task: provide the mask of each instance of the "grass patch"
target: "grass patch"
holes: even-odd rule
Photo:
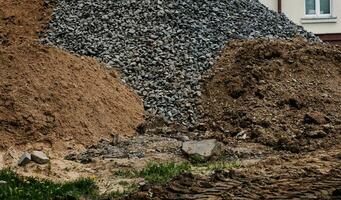
[[[125,196],[127,196],[132,193],[137,191],[138,190],[138,186],[135,184],[133,184],[128,186],[123,190],[125,191],[114,191],[109,194],[107,198],[121,198]]]
[[[80,179],[75,181],[63,183],[55,183],[51,181],[45,180],[40,180],[30,177],[22,177],[10,170],[6,169],[0,171],[0,180],[8,182],[0,187],[0,199],[13,200],[33,199],[36,200],[61,199],[79,199],[83,197],[87,197],[89,198],[98,195],[98,189],[95,183],[92,179]]]
[[[179,175],[191,169],[191,166],[187,163],[183,163],[177,164],[173,162],[169,162],[171,163],[149,163],[146,168],[140,171],[139,175],[149,182],[154,183],[160,183],[162,184],[167,182],[174,177]]]
[[[203,166],[207,167],[207,169],[211,171],[220,170],[225,170],[235,168],[239,168],[241,166],[240,162],[231,162],[219,161],[215,161],[217,162],[207,163]]]
[[[167,182],[174,177],[180,175],[180,174],[190,170],[191,166],[187,163],[180,163],[178,164],[174,162],[160,163],[159,163],[152,162],[147,164],[147,166],[143,169],[139,171],[131,170],[119,170],[114,173],[115,175],[123,177],[132,178],[136,178],[140,177],[151,183],[154,183],[163,184]]]
[[[138,172],[139,171],[131,170],[118,170],[114,172],[114,175],[121,177],[130,178],[134,178],[139,177]]]
[[[210,173],[217,170],[227,170],[235,168],[240,168],[241,166],[240,162],[237,161],[233,162],[229,162],[221,160],[219,161],[209,162],[205,163],[201,163],[194,165],[193,164],[192,171],[194,173],[203,173],[205,174]]]
[[[197,154],[195,154],[190,156],[189,157],[189,161],[193,164],[198,164],[205,163],[206,161],[203,157]]]

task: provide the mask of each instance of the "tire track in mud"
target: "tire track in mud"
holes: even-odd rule
[[[184,174],[174,179],[165,186],[154,186],[147,190],[130,195],[127,199],[196,199],[227,200],[231,199],[236,200],[259,199],[281,199],[285,200],[298,199],[317,199],[321,200],[330,199],[341,199],[341,160],[339,154],[330,155],[325,155],[321,154],[320,159],[315,163],[310,154],[302,156],[298,156],[293,160],[278,159],[277,163],[273,163],[272,159],[268,159],[254,166],[247,168],[224,171],[216,171],[209,177],[194,175],[190,173]]]

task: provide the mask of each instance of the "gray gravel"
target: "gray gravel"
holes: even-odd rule
[[[186,125],[194,124],[200,115],[197,110],[198,98],[201,94],[200,82],[202,74],[211,67],[220,50],[231,39],[256,38],[264,37],[271,38],[290,38],[299,35],[313,41],[317,41],[316,37],[291,22],[283,15],[270,11],[256,0],[71,0],[54,0],[56,5],[53,17],[48,29],[45,42],[50,42],[64,49],[84,55],[96,57],[110,66],[119,68],[123,73],[123,80],[133,87],[144,99],[145,108],[153,113],[165,116],[168,120],[182,123]]]

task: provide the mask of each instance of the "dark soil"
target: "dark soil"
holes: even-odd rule
[[[176,178],[165,186],[154,186],[145,191],[143,189],[139,192],[133,194],[125,199],[199,199],[222,200],[273,199],[319,199],[341,199],[341,161],[336,151],[323,152],[319,152],[315,154],[309,154],[302,156],[291,155],[275,156],[248,168],[234,169],[227,171],[216,171],[212,176],[202,176],[190,174],[184,174]]]
[[[292,152],[311,151],[320,148],[328,148],[332,145],[339,144],[341,139],[341,47],[322,44],[310,44],[301,39],[295,39],[291,41],[269,40],[264,39],[249,41],[236,41],[230,43],[217,63],[206,77],[202,99],[202,110],[204,114],[204,122],[208,123],[211,129],[223,131],[227,137],[233,137],[244,131],[248,139],[282,150],[288,150]]]
[[[133,135],[137,126],[143,121],[143,108],[142,101],[127,87],[120,82],[117,72],[108,70],[94,59],[73,55],[54,48],[38,44],[38,34],[42,31],[50,16],[50,9],[40,0],[27,0],[23,1],[1,0],[0,5],[0,139],[0,149],[6,149],[10,146],[39,142],[50,144],[58,143],[64,145],[64,141],[72,141],[76,144],[88,145],[103,138],[110,138],[111,134]]]

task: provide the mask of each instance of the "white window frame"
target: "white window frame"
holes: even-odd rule
[[[334,1],[330,0],[329,0],[330,2],[330,13],[328,14],[321,14],[320,11],[321,10],[320,5],[320,0],[315,0],[315,8],[316,14],[307,14],[306,11],[306,0],[304,0],[304,9],[305,17],[308,18],[328,18],[332,17],[332,6],[333,8],[332,3]]]

